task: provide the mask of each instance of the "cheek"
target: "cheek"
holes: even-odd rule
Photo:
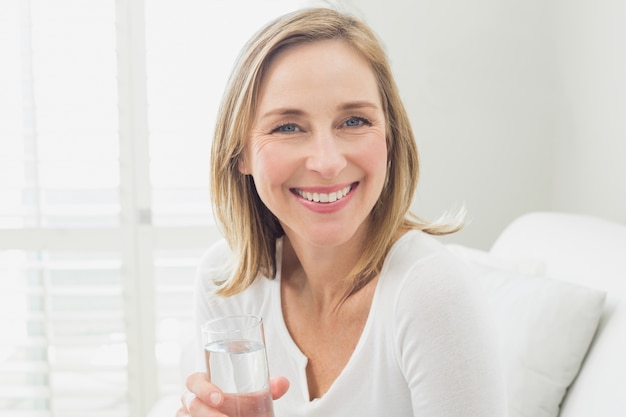
[[[267,188],[276,185],[280,185],[288,178],[290,173],[289,160],[281,151],[280,147],[276,147],[268,145],[258,149],[254,150],[251,156],[251,173],[254,178],[257,188]]]
[[[383,177],[382,181],[386,175],[387,163],[387,148],[385,140],[381,139],[373,142],[368,146],[362,150],[360,157],[364,165],[369,172],[374,175]]]

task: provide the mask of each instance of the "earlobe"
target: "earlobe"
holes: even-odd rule
[[[239,172],[244,175],[249,175],[250,173],[245,162],[243,157],[242,159],[241,155],[238,159],[237,163]]]

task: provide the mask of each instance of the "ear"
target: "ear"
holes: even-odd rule
[[[244,154],[240,154],[238,158],[237,163],[238,169],[241,174],[245,175],[249,175],[250,173],[245,160]]]

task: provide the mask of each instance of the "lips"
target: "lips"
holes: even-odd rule
[[[332,203],[342,199],[353,189],[354,183],[339,190],[332,192],[328,193],[318,192],[310,192],[298,189],[293,190],[296,194],[305,199],[311,202],[320,203]]]

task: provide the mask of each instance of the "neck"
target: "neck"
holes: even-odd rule
[[[311,304],[319,313],[335,311],[340,306],[352,289],[352,284],[347,282],[346,278],[357,263],[362,252],[363,240],[355,236],[352,241],[333,247],[317,247],[309,245],[297,239],[291,239],[286,234],[283,246],[283,257],[282,276],[289,289],[310,300]]]

